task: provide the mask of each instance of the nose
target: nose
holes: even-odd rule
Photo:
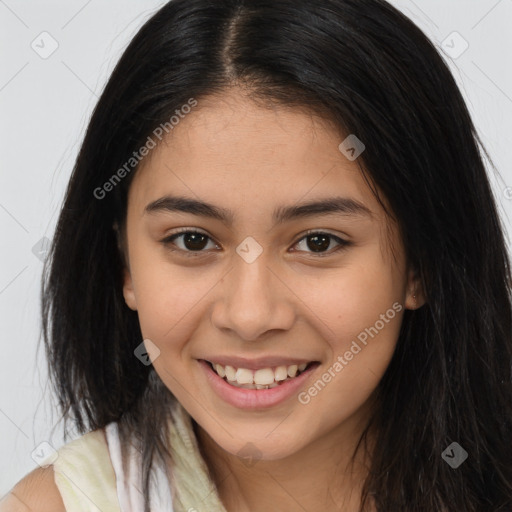
[[[267,331],[280,330],[289,330],[293,324],[295,314],[289,286],[278,276],[276,271],[269,266],[269,262],[264,252],[254,261],[249,263],[237,255],[233,255],[233,269],[225,275],[220,285],[218,297],[212,311],[212,324],[220,330],[232,330],[238,338],[248,341],[259,340]]]

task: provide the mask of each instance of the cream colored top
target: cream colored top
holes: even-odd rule
[[[122,472],[120,444],[116,423],[111,423],[103,429],[90,432],[68,443],[58,450],[56,459],[53,463],[55,481],[63,500],[67,512],[143,512],[142,482],[140,453],[131,446],[129,460],[129,478]],[[183,407],[178,404],[174,415],[175,423],[170,422],[169,429],[171,452],[173,460],[171,487],[162,467],[154,465],[150,487],[151,505],[151,512],[226,512],[208,472],[207,466],[200,454],[190,417]]]
[[[53,464],[55,481],[67,511],[72,512],[121,512],[116,485],[116,476],[109,455],[108,447],[104,432],[100,429],[86,434],[62,447],[58,452],[58,457]]]

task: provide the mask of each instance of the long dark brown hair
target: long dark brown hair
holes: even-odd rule
[[[450,70],[432,43],[408,18],[383,0],[171,0],[141,27],[119,60],[95,108],[71,176],[43,279],[43,332],[51,379],[63,416],[80,434],[118,421],[125,444],[137,439],[143,454],[144,491],[149,512],[147,474],[156,457],[167,458],[166,424],[175,399],[150,365],[145,367],[133,352],[142,340],[137,314],[127,307],[122,296],[122,258],[112,225],[125,226],[128,191],[136,166],[102,197],[97,193],[162,124],[193,97],[197,100],[232,86],[243,86],[254,99],[311,110],[331,119],[343,132],[357,134],[367,147],[358,160],[378,194],[385,196],[390,206],[389,215],[399,224],[408,259],[421,277],[427,301],[420,309],[405,312],[395,354],[376,391],[377,404],[369,426],[379,432],[363,493],[361,511],[370,495],[379,512],[475,512],[512,510],[512,364],[511,275],[504,234],[483,161],[484,149]],[[455,470],[442,458],[442,452],[455,441],[467,451],[468,459]]]

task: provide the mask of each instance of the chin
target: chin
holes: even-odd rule
[[[222,449],[232,455],[240,458],[246,461],[248,466],[253,465],[259,461],[274,461],[284,459],[300,451],[304,446],[304,437],[302,437],[302,442],[296,444],[288,438],[285,444],[281,438],[276,439],[248,437],[244,439],[239,438],[235,441],[230,442],[226,444],[219,444]]]

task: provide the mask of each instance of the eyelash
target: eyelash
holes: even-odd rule
[[[169,247],[169,245],[175,245],[173,240],[185,234],[199,234],[204,236],[211,241],[215,243],[213,239],[204,232],[189,228],[181,228],[181,229],[160,241],[173,252],[178,251],[187,257],[199,257],[204,255],[205,250],[194,251],[186,250],[178,248],[174,249]],[[339,246],[333,250],[318,253],[305,251],[309,254],[315,255],[317,257],[325,257],[344,249],[352,244],[350,242],[332,234],[327,232],[310,230],[308,231],[299,239],[293,244],[294,246],[303,240],[313,235],[325,235],[339,243]]]

